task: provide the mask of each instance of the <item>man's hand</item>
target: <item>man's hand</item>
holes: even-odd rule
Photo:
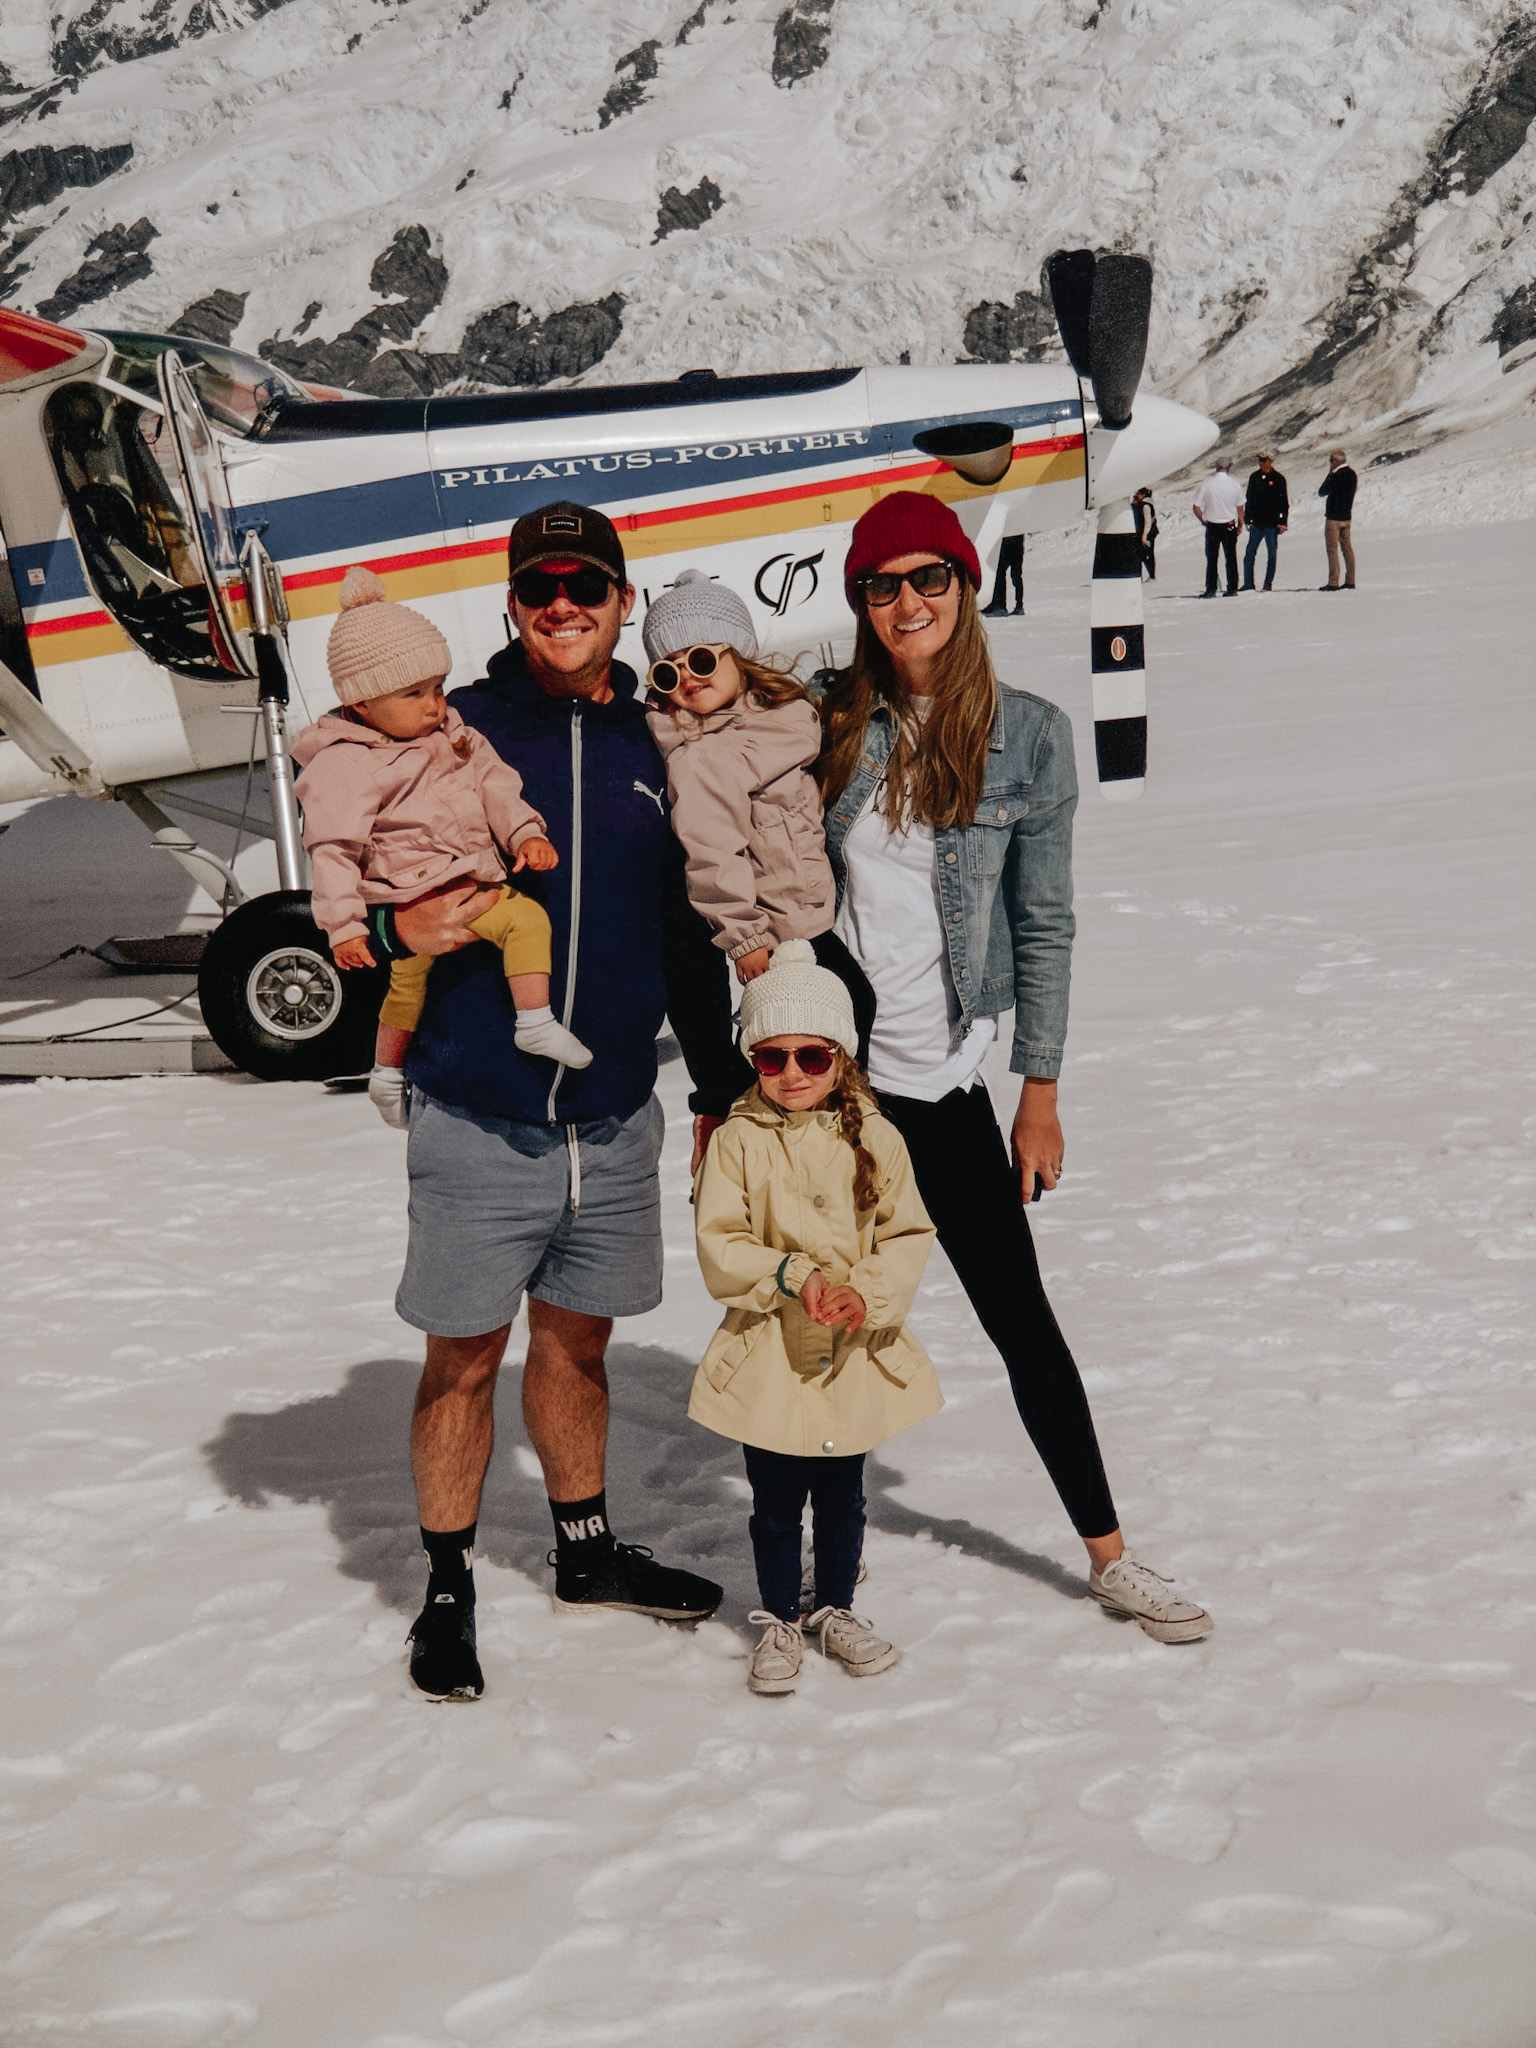
[[[395,928],[402,945],[415,955],[442,956],[476,942],[476,935],[466,928],[471,921],[492,909],[499,892],[481,887],[473,881],[464,881],[440,893],[395,910]]]
[[[1288,522],[1282,521],[1277,524],[1276,532],[1283,534],[1288,530]]]
[[[770,965],[771,955],[767,946],[760,946],[736,959],[735,968],[739,981],[744,985],[767,971]]]
[[[1202,509],[1198,506],[1193,506],[1192,509],[1197,520],[1203,526],[1205,523],[1205,516]]]
[[[1061,1176],[1064,1156],[1064,1141],[1057,1111],[1057,1083],[1053,1080],[1025,1080],[1012,1131],[1013,1164],[1020,1175],[1022,1200],[1027,1204],[1033,1199],[1035,1177],[1038,1173],[1046,1190],[1055,1189]]]
[[[332,945],[331,950],[336,965],[344,970],[364,968],[371,968],[375,963],[367,940],[360,936]]]
[[[867,1316],[867,1306],[858,1291],[847,1285],[828,1287],[819,1272],[812,1277],[822,1282],[815,1306],[807,1309],[813,1320],[822,1326],[833,1329],[842,1328],[852,1331],[862,1326]],[[805,1304],[805,1289],[800,1298]]]
[[[693,1146],[690,1173],[696,1176],[702,1164],[711,1136],[727,1119],[718,1116],[696,1115],[693,1124]]]
[[[523,841],[516,854],[511,872],[516,873],[525,869],[535,872],[551,871],[559,865],[559,857],[557,851],[547,839],[536,836]]]

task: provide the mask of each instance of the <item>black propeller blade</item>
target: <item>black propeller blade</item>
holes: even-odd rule
[[[1128,425],[1146,354],[1150,318],[1152,275],[1150,259],[1140,255],[1097,254],[1090,250],[1060,250],[1046,260],[1045,275],[1063,342],[1076,374],[1092,383],[1103,427],[1116,431]]]

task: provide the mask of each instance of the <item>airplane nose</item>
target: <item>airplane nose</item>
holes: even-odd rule
[[[1187,468],[1220,437],[1216,422],[1181,404],[1143,392],[1136,397],[1131,423],[1116,436],[1095,479],[1094,502],[1100,504],[1130,496],[1133,491]]]

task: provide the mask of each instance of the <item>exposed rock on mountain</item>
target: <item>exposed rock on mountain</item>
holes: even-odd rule
[[[697,230],[723,205],[722,193],[712,179],[706,177],[690,191],[684,192],[674,185],[663,193],[658,210],[656,232],[652,240],[658,242],[671,233],[681,230]]]
[[[1020,290],[1011,303],[984,300],[966,315],[962,341],[968,358],[984,362],[1039,361],[1062,353],[1051,303],[1046,293]]]
[[[368,371],[391,343],[408,342],[427,317],[440,304],[449,279],[445,264],[432,253],[427,229],[419,224],[400,229],[387,249],[376,260],[369,274],[370,289],[389,298],[331,341],[284,341],[274,336],[260,344],[261,356],[299,379],[346,388],[377,391],[377,379],[370,381]],[[318,307],[307,309],[305,325],[315,317]]]
[[[771,75],[775,84],[786,88],[812,74],[826,63],[829,51],[828,41],[833,0],[793,0],[776,21]]]
[[[47,320],[64,321],[84,306],[96,303],[131,284],[149,277],[153,266],[146,250],[159,231],[143,216],[131,226],[115,225],[96,235],[87,246],[87,261],[60,283],[53,294],[39,304],[38,311]]]
[[[619,59],[615,67],[616,73],[630,72],[628,78],[621,77],[609,89],[599,109],[600,127],[607,127],[613,119],[639,106],[645,99],[644,85],[658,76],[657,54],[660,46],[656,39],[650,39]]]
[[[13,150],[0,157],[0,223],[58,199],[68,189],[93,187],[123,168],[134,157],[132,142],[98,148],[78,144],[57,150],[47,145]]]
[[[187,306],[170,326],[170,332],[228,346],[242,317],[249,294],[219,289]]]

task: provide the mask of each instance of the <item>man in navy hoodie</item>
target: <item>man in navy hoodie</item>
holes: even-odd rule
[[[517,768],[561,858],[555,870],[518,879],[544,903],[553,927],[552,1007],[595,1056],[580,1072],[519,1051],[500,956],[463,929],[488,903],[473,884],[373,920],[382,952],[440,954],[408,1060],[410,1235],[397,1312],[427,1334],[427,1359],[412,1418],[412,1458],[429,1580],[425,1605],[412,1630],[411,1677],[431,1698],[475,1699],[484,1689],[475,1646],[472,1558],[480,1494],[492,1447],[493,1390],[512,1322],[526,1290],[530,1331],[523,1381],[523,1418],[542,1466],[555,1526],[556,1607],[615,1607],[686,1621],[709,1615],[722,1588],[613,1539],[603,1487],[608,1405],[605,1354],[614,1316],[646,1313],[661,1301],[662,1249],[657,1168],[665,1120],[654,1094],[658,1031],[669,1017],[693,1080],[696,1146],[751,1078],[733,1047],[726,962],[686,900],[683,859],[668,819],[665,772],[649,735],[634,673],[612,657],[634,600],[617,531],[600,511],[560,502],[523,516],[509,536],[510,607],[519,636],[452,705]]]

